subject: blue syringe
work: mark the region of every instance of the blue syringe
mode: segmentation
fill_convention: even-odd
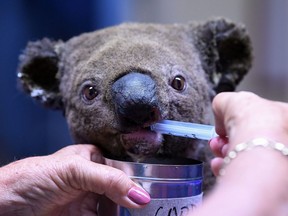
[[[183,122],[171,120],[163,120],[156,123],[151,126],[151,130],[164,134],[177,136],[193,138],[196,139],[209,140],[214,137],[218,136],[215,131],[215,127],[210,125],[199,124],[193,123]]]

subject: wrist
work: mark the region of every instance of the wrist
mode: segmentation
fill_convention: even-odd
[[[287,176],[288,162],[288,158],[282,155],[278,152],[274,150],[265,148],[253,148],[253,150],[242,152],[227,166],[225,175],[219,178],[219,182],[216,188],[217,188],[218,197],[221,197],[221,201],[224,203],[228,202],[232,209],[234,207],[239,209],[242,203],[244,203],[243,210],[247,210],[247,214],[245,214],[241,211],[242,215],[270,215],[277,216],[276,212],[288,203],[288,181]]]
[[[225,167],[232,161],[240,154],[243,152],[252,150],[255,148],[265,148],[273,151],[277,151],[282,155],[288,158],[288,147],[282,143],[276,142],[267,138],[259,137],[246,142],[243,142],[238,144],[231,150],[227,153],[223,160],[223,163],[222,168],[220,171],[220,175],[224,175],[225,173]]]

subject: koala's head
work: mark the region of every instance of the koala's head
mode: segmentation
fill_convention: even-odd
[[[162,119],[171,119],[199,123],[207,123],[207,116],[213,96],[219,92],[226,91],[233,91],[251,66],[251,47],[249,38],[244,27],[222,19],[218,19],[202,23],[191,23],[186,25],[126,24],[80,35],[65,42],[46,39],[34,42],[30,42],[21,56],[18,77],[23,89],[32,97],[48,107],[61,110],[65,113],[71,133],[77,143],[90,143],[99,146],[104,153],[117,157],[124,157],[131,156],[135,158],[157,154],[177,155],[184,153],[194,140],[167,136],[163,136],[149,130],[150,125]],[[195,152],[199,147],[194,147]]]

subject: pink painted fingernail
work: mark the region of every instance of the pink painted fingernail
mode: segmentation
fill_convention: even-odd
[[[135,203],[140,205],[144,205],[150,202],[151,199],[149,194],[144,190],[140,188],[135,186],[136,187],[132,187],[128,192],[128,198],[134,202]]]

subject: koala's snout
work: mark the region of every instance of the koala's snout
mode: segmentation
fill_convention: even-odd
[[[116,80],[112,86],[112,99],[115,105],[116,111],[122,125],[126,127],[129,126],[144,126],[156,121],[160,119],[161,113],[160,115],[159,103],[156,92],[156,84],[154,80],[148,75],[136,72],[132,72]]]

